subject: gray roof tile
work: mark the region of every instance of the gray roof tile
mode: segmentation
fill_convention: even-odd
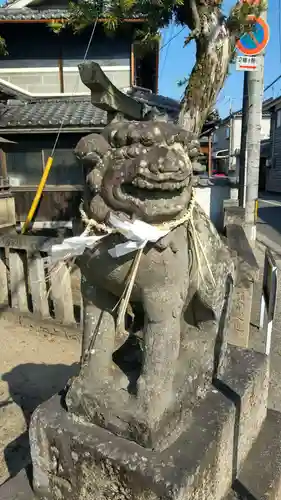
[[[20,21],[25,20],[64,20],[69,18],[70,13],[69,9],[65,8],[37,8],[27,7],[15,9],[11,9],[6,7],[0,7],[0,21],[11,20],[16,20]],[[130,18],[135,19],[141,19],[145,16],[142,14],[137,12],[134,14],[130,15]],[[104,9],[103,16],[106,16],[106,5],[104,5]]]
[[[144,89],[143,90],[137,87],[132,87],[134,88],[129,89],[127,93],[132,97],[139,101],[151,106],[154,106],[160,108],[165,109],[168,113],[179,112],[180,108],[180,104],[177,100],[164,96],[150,92]]]
[[[34,130],[47,129],[57,129],[63,123],[63,129],[80,128],[93,129],[103,127],[108,123],[106,112],[92,105],[90,100],[90,96],[64,97],[63,94],[59,97],[48,97],[43,98],[37,97],[31,98],[22,92],[10,88],[9,85],[0,84],[0,125],[1,133],[7,132],[12,129],[23,130],[30,129]],[[128,89],[126,93],[149,108],[157,108],[159,112],[167,114],[169,120],[173,121],[177,118],[180,107],[179,102],[175,100],[161,95],[157,95],[139,88]],[[213,126],[213,122],[207,120],[203,130],[208,129]]]
[[[10,100],[6,103],[0,101],[0,129],[9,129],[13,128],[22,129],[31,128],[35,129],[46,128],[55,128],[61,126],[62,119],[64,128],[72,128],[82,127],[89,128],[102,127],[107,124],[107,113],[91,104],[90,97],[80,97],[40,98],[29,99],[19,96],[19,98]],[[150,106],[155,106],[161,111],[167,112],[171,119],[175,117],[179,108],[177,101],[162,96],[149,93],[134,89],[130,93],[135,99]]]
[[[39,100],[22,102],[17,101],[6,104],[0,104],[0,129],[23,129],[30,128],[34,129],[47,128],[53,129],[59,127],[63,121],[63,128],[74,128],[81,127],[92,128],[105,126],[107,122],[107,113],[97,108],[92,105],[89,99],[80,100],[70,99],[47,99]]]
[[[27,7],[20,9],[14,9],[0,8],[0,21],[11,20],[16,20],[20,21],[25,20],[41,20],[68,19],[69,15],[69,11],[66,9],[32,9]]]
[[[99,127],[104,127],[107,123],[107,113],[91,104],[90,96],[70,97],[65,96],[44,98],[37,97],[31,98],[19,89],[13,89],[8,84],[0,83],[0,129],[25,129],[56,128],[60,126],[62,122],[64,128],[78,128],[83,127],[89,129]],[[128,95],[145,105],[158,108],[160,112],[167,113],[168,117],[172,120],[177,116],[179,109],[179,103],[172,99],[146,91],[136,87],[131,89],[127,90]]]

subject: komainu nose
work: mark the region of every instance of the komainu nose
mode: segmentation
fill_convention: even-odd
[[[184,160],[183,155],[178,152],[173,150],[167,149],[164,157],[163,155],[158,158],[158,169],[160,172],[183,173],[187,168],[186,162]]]
[[[149,149],[145,156],[148,166],[150,172],[155,175],[164,175],[167,180],[168,178],[177,180],[179,176],[181,178],[189,174],[190,168],[189,170],[188,164],[189,162],[185,160],[184,152],[183,149],[177,149],[166,146],[160,145],[162,146],[156,146]]]
[[[179,156],[176,151],[170,149],[167,147],[162,146],[153,148],[153,153],[151,150],[149,154],[153,154],[152,161],[150,162],[153,167],[153,171],[158,171],[162,173],[166,173],[170,172],[172,173],[180,171],[181,169],[179,166]]]

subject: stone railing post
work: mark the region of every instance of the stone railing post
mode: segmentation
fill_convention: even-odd
[[[31,291],[33,310],[33,312],[43,317],[49,317],[50,315],[48,299],[46,281],[45,271],[44,266],[44,261],[42,256],[39,252],[33,255],[28,255],[28,262],[29,282]]]
[[[0,294],[2,307],[5,305],[22,313],[28,313],[32,311],[38,318],[46,319],[51,318],[50,306],[52,302],[54,319],[65,325],[75,324],[71,277],[69,268],[64,262],[60,263],[56,266],[51,266],[47,256],[52,244],[60,242],[59,239],[36,236],[19,235],[14,233],[0,235],[0,283],[1,289]]]
[[[8,285],[7,267],[6,260],[6,254],[5,249],[1,248],[0,251],[0,303],[2,306],[7,305],[9,300]]]
[[[18,309],[22,312],[28,312],[27,285],[26,267],[24,261],[24,255],[22,251],[15,249],[9,248],[9,269],[10,275],[11,297],[11,304],[13,308]]]
[[[51,294],[53,301],[55,318],[65,324],[70,324],[75,323],[73,301],[71,286],[71,276],[68,268],[66,264],[61,261],[55,268],[51,270],[50,274],[51,290]]]
[[[252,303],[254,282],[258,278],[259,272],[259,267],[245,233],[242,227],[236,224],[228,224],[225,229],[226,231],[227,243],[234,255],[236,259],[237,270],[236,275],[236,281],[232,301],[231,318],[228,336],[228,342],[236,346],[248,348]]]

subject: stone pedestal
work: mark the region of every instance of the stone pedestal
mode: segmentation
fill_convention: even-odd
[[[193,410],[192,423],[179,437],[176,441],[163,451],[156,451],[142,447],[131,441],[117,436],[98,426],[83,422],[66,411],[61,404],[61,399],[57,396],[40,406],[33,415],[30,431],[30,436],[34,478],[33,485],[37,498],[55,500],[150,500],[163,499],[221,500],[226,494],[257,437],[266,416],[266,409],[268,385],[268,360],[261,354],[235,348],[231,348],[227,368],[222,379],[216,382]]]

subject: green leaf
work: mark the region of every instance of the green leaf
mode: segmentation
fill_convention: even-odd
[[[184,79],[178,81],[177,84],[178,87],[186,86],[188,82],[189,79],[186,77],[182,78]]]
[[[120,0],[120,5],[122,10],[124,11],[128,11],[132,9],[136,4],[138,2],[135,0]]]
[[[111,16],[106,17],[104,21],[104,25],[107,30],[110,31],[114,31],[117,29],[119,22],[119,18],[113,15],[109,15]]]
[[[5,55],[9,55],[8,54],[6,43],[4,39],[0,36],[0,55],[7,56]]]
[[[48,27],[56,34],[59,34],[65,26],[65,23],[57,22],[50,22],[52,23],[48,23]]]

